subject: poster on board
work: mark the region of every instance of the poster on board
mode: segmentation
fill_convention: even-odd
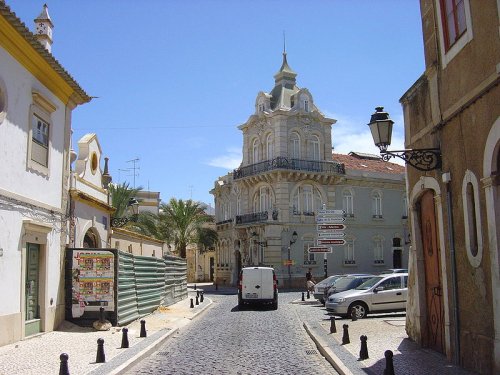
[[[74,250],[72,260],[72,317],[75,318],[81,317],[85,311],[99,311],[101,306],[106,311],[114,311],[114,254],[108,251],[86,250]]]

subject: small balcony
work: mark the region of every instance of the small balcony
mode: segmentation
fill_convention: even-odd
[[[282,157],[278,157],[273,159],[250,165],[233,170],[233,179],[236,180],[255,175],[279,169],[285,170],[300,171],[334,174],[345,174],[345,166],[341,163],[312,160],[305,160]]]
[[[264,212],[259,212],[241,215],[237,215],[236,218],[235,224],[237,225],[242,224],[246,224],[260,222],[264,222],[268,220],[269,216],[268,211],[262,211]]]

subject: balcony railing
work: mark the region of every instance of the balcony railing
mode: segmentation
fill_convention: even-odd
[[[258,222],[267,221],[268,219],[268,213],[269,212],[265,211],[264,212],[260,212],[247,214],[243,215],[237,215],[236,218],[236,225],[241,224],[251,223]]]
[[[216,222],[216,225],[221,225],[233,222],[233,219],[227,219],[222,221]]]
[[[338,174],[345,174],[345,167],[342,163],[297,159],[282,157],[278,157],[271,160],[261,162],[236,169],[233,172],[233,179],[235,180],[278,169],[305,171]]]

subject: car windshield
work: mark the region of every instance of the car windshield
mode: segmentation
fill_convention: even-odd
[[[331,276],[323,280],[316,284],[319,286],[323,286],[332,285],[335,281],[336,280],[342,276]]]
[[[382,277],[374,277],[366,281],[360,285],[356,288],[354,289],[361,290],[368,290],[381,280],[384,278]]]
[[[345,277],[337,279],[334,285],[336,289],[340,289],[347,288],[352,282],[355,278],[353,277]]]

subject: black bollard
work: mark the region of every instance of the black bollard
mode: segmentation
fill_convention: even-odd
[[[343,330],[342,345],[349,344],[350,342],[349,334],[348,329],[348,325],[346,324],[343,325]]]
[[[190,300],[190,308],[194,308],[193,299],[192,297]]]
[[[60,356],[60,366],[59,375],[70,375],[69,373],[68,362],[68,358],[69,358],[68,354],[64,353],[63,352]]]
[[[100,338],[97,341],[98,346],[97,348],[96,363],[105,363],[106,361],[105,362],[104,343],[104,339]]]
[[[307,299],[310,299],[310,292],[311,291],[307,290]]]
[[[127,329],[126,327],[122,329],[122,337],[121,348],[129,348],[128,331],[128,327]]]
[[[199,305],[199,299],[197,295],[195,299],[195,304],[198,305]]]
[[[204,294],[205,293],[201,292],[200,299],[200,303],[203,303],[204,299]]]
[[[218,285],[216,282],[215,286],[215,290],[218,291]]]
[[[140,323],[141,324],[140,335],[141,339],[143,337],[147,337],[147,334],[145,324],[146,324],[145,320],[141,320]]]
[[[302,299],[300,300],[305,301],[305,294],[306,293],[302,292]]]
[[[367,341],[367,336],[365,335],[361,335],[363,336],[360,336],[361,343],[360,356],[359,358],[360,360],[364,360],[369,358],[368,354]]]
[[[195,283],[194,286],[194,290],[197,290],[197,287]]]
[[[100,323],[104,323],[105,322],[105,318],[104,307],[100,307],[99,321]]]
[[[335,321],[335,317],[330,317],[331,324],[330,329],[330,333],[337,333],[337,331]]]
[[[395,375],[394,371],[393,358],[393,352],[390,350],[386,350],[384,353],[384,355],[386,359],[386,367],[385,367],[383,375]]]
[[[195,296],[199,297],[200,295],[200,291],[197,291],[197,295]]]
[[[352,321],[357,321],[357,316],[356,311],[353,307],[351,310],[351,317]]]

